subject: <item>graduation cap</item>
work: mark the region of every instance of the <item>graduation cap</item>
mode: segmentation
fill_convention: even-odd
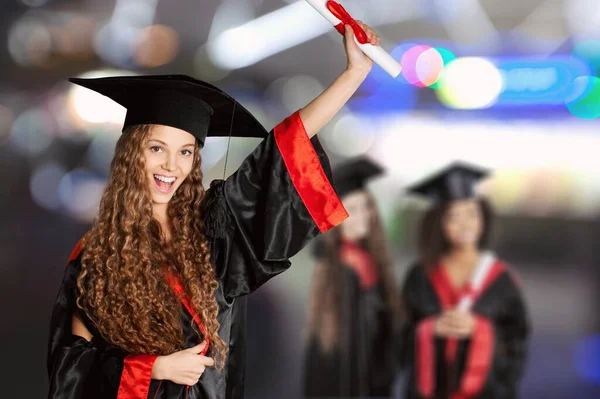
[[[269,133],[256,119],[253,115],[233,98],[214,85],[183,75],[146,75],[144,76],[123,76],[87,79],[72,77],[69,81],[97,92],[110,98],[127,109],[123,130],[130,126],[142,124],[160,124],[185,130],[194,136],[203,148],[206,136],[216,136],[255,137],[264,138]]]
[[[343,196],[353,191],[365,189],[366,183],[371,179],[383,174],[384,170],[382,167],[365,157],[359,157],[338,166],[333,171],[333,175],[338,195]]]
[[[444,202],[472,198],[476,196],[475,187],[478,182],[489,174],[489,171],[479,167],[461,162],[454,162],[437,173],[414,185],[409,187],[406,191],[416,194],[425,196],[435,201]]]

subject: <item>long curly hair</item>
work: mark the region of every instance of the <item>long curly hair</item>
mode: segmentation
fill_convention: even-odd
[[[219,369],[223,367],[228,345],[219,337],[218,308],[214,293],[218,286],[202,221],[201,206],[205,193],[202,182],[200,149],[196,146],[192,170],[169,202],[167,213],[172,226],[172,237],[168,243],[160,225],[154,218],[150,191],[143,152],[153,125],[137,125],[126,130],[118,140],[110,171],[110,178],[101,200],[98,218],[84,239],[84,249],[81,262],[81,272],[77,281],[78,293],[77,304],[94,323],[101,335],[110,343],[129,353],[165,355],[184,349],[185,341],[180,317],[181,303],[169,286],[165,274],[166,270],[178,276],[193,307],[202,319]],[[192,323],[194,329],[201,338],[202,332]]]
[[[308,339],[316,339],[325,351],[330,351],[336,348],[340,343],[342,317],[342,309],[344,305],[344,266],[340,261],[340,250],[343,242],[340,225],[323,237],[325,249],[325,257],[316,263],[312,281],[312,288],[309,301],[307,331]],[[379,282],[384,299],[388,307],[390,328],[397,328],[401,317],[401,310],[392,263],[388,251],[385,233],[373,196],[367,192],[368,198],[368,205],[373,210],[370,223],[369,234],[362,244],[373,258],[379,277]]]

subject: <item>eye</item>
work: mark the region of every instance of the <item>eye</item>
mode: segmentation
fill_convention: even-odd
[[[192,151],[188,150],[189,149],[185,149],[181,151],[181,153],[182,155],[187,157],[188,156],[192,155]]]
[[[151,146],[150,149],[152,152],[157,153],[158,153],[163,151],[163,148],[159,146]]]

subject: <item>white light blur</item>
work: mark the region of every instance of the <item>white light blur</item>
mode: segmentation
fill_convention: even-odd
[[[74,112],[77,117],[86,122],[93,123],[102,123],[123,124],[126,113],[126,109],[117,103],[107,97],[96,92],[78,85],[72,84],[69,94],[69,103]],[[80,75],[81,78],[91,78],[115,76],[123,75],[128,76],[135,75],[129,71],[109,70],[94,71]]]
[[[98,213],[99,205],[106,182],[89,171],[81,169],[78,169],[65,174],[60,181],[58,188],[60,201],[63,208],[69,215],[78,220],[84,222],[91,222]]]
[[[548,167],[559,169],[567,168],[587,175],[592,172],[596,178],[588,183],[600,186],[600,172],[595,166],[597,162],[597,148],[600,148],[600,139],[593,124],[589,123],[573,124],[573,120],[540,125],[538,121],[527,122],[487,121],[472,122],[436,121],[424,116],[404,116],[390,118],[380,123],[377,129],[381,136],[374,148],[374,152],[402,181],[411,181],[417,179],[423,174],[458,159],[494,169],[534,169]]]
[[[316,11],[306,1],[300,0],[241,25],[228,29],[209,39],[207,46],[208,53],[215,65],[223,69],[236,69],[250,66],[272,55],[305,42],[329,32],[334,32],[332,25]],[[365,21],[372,27],[404,21],[416,18],[422,15],[422,9],[412,2],[404,2],[398,12],[398,2],[394,0],[351,1],[343,1],[344,7],[357,19]]]
[[[440,88],[436,92],[437,96],[443,104],[451,108],[460,109],[476,109],[485,108],[491,106],[502,92],[504,82],[502,74],[493,63],[485,59],[476,57],[463,57],[455,60],[446,66],[440,78]]]
[[[563,4],[565,8],[564,13],[572,36],[579,40],[600,37],[600,2],[596,0],[566,0]]]
[[[600,173],[597,167],[597,150],[600,146],[600,138],[593,123],[574,123],[572,120],[558,121],[551,124],[540,124],[538,120],[526,121],[435,121],[426,116],[411,116],[395,117],[380,121],[377,130],[380,136],[371,152],[375,158],[384,164],[392,176],[405,187],[454,161],[461,160],[491,169],[494,173],[492,178],[480,185],[481,192],[492,197],[494,204],[501,212],[521,209],[528,213],[541,215],[558,212],[566,212],[573,217],[589,217],[600,210]],[[542,187],[545,193],[552,193],[552,198],[543,198]],[[537,213],[532,209],[539,205]]]
[[[299,1],[253,20],[243,25],[227,30],[208,42],[208,54],[216,65],[222,68],[231,69],[246,67],[272,55],[321,35],[333,27],[305,1]]]
[[[441,21],[444,26],[449,37],[459,49],[464,46],[471,45],[485,39],[485,44],[481,49],[486,51],[486,54],[494,54],[498,49],[500,45],[500,37],[491,20],[483,7],[478,0],[462,0],[453,2],[455,8],[451,18],[444,18],[444,13],[447,5],[441,6],[443,3],[447,3],[447,0],[440,0],[435,3],[439,8],[438,15],[442,16]]]
[[[16,119],[13,124],[9,141],[13,148],[25,154],[32,155],[38,155],[49,147],[53,140],[53,136],[55,129],[54,123],[50,115],[45,111],[41,109],[31,109],[20,114]]]
[[[330,126],[324,133],[319,135],[319,139],[328,152],[331,152],[344,157],[349,157],[361,155],[367,153],[374,144],[376,140],[376,136],[375,131],[372,126],[367,123],[365,119],[360,118],[350,113],[344,113],[332,121]]]
[[[56,210],[60,207],[59,190],[58,191],[59,184],[66,172],[62,166],[54,162],[40,165],[33,173],[30,180],[30,190],[33,200],[40,206],[49,210]]]
[[[324,87],[318,80],[311,76],[305,75],[297,75],[285,80],[281,88],[280,97],[282,104],[288,112],[292,113],[306,106],[311,101],[324,91]]]

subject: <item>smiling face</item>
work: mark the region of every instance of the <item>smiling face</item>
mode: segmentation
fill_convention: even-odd
[[[178,188],[190,173],[193,167],[194,153],[197,144],[194,136],[184,130],[162,125],[154,125],[144,146],[144,156],[146,169],[152,201],[154,205],[167,204],[171,199]]]
[[[476,247],[481,237],[484,226],[484,218],[482,212],[482,207],[477,199],[463,200],[453,201],[445,212],[442,222],[443,230],[446,237],[452,247],[457,249],[471,247]]]

